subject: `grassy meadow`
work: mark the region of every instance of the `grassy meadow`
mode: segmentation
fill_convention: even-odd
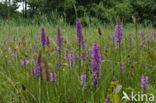
[[[141,76],[144,75],[148,76],[148,87],[143,93],[156,95],[156,39],[152,36],[152,32],[154,32],[154,28],[149,26],[144,28],[140,23],[136,28],[134,24],[126,25],[122,25],[123,34],[120,46],[113,42],[114,29],[115,25],[103,25],[82,27],[82,32],[83,38],[85,42],[85,48],[80,50],[77,39],[76,30],[75,26],[71,26],[66,24],[49,25],[51,24],[37,25],[23,25],[5,24],[0,26],[0,95],[0,103],[145,103],[145,101],[137,102],[125,100],[121,100],[123,95],[122,91],[128,93],[132,91],[136,93],[141,93],[143,89],[141,85]],[[99,45],[102,60],[100,64],[101,69],[100,72],[100,78],[97,85],[92,85],[92,79],[91,54],[79,56],[85,52],[90,52],[92,49],[93,42]],[[43,73],[42,77],[37,77],[31,73],[31,70],[36,67],[36,62],[39,54],[41,54],[41,61]],[[40,32],[41,28],[44,28],[47,36],[49,37],[50,43],[48,46],[42,47],[40,39]],[[57,32],[57,28],[60,28],[63,39],[63,45],[62,43],[61,53],[58,52],[58,48],[56,36]],[[75,57],[74,63],[70,66],[70,60],[66,58],[67,52],[72,52]],[[56,76],[54,81],[49,81],[49,73],[55,72]],[[86,74],[85,84],[81,84],[81,74]],[[109,97],[111,102],[105,102]],[[142,32],[144,32],[144,36],[139,35]],[[22,63],[25,59],[26,64]],[[58,62],[61,64],[58,67]],[[153,101],[148,103],[154,103]]]

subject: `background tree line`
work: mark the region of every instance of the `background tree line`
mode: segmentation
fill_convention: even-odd
[[[140,20],[140,22],[149,23],[153,23],[156,19],[156,1],[154,0],[12,0],[12,2],[9,0],[5,0],[5,2],[4,3],[0,3],[0,18],[6,19],[11,18],[23,17],[26,18],[38,18],[40,21],[40,18],[44,16],[47,20],[48,21],[52,21],[54,16],[64,17],[67,22],[72,23],[74,22],[76,18],[80,18],[85,22],[95,22],[99,21],[103,23],[109,23],[113,21],[116,16],[120,16],[122,20],[126,23],[131,21],[131,16],[136,12],[138,13]],[[23,11],[20,13],[16,11],[18,7],[17,3],[19,3],[20,2],[24,2]]]

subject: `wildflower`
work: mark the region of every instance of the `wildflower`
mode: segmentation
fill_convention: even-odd
[[[106,99],[104,103],[112,103],[109,97],[107,98]]]
[[[143,90],[143,91],[147,89],[148,87],[148,78],[149,80],[148,75],[147,77],[144,73],[141,77],[141,86]]]
[[[86,79],[86,74],[84,73],[82,74],[81,75],[81,79],[80,77],[81,81],[80,84],[83,85],[85,85],[86,81],[85,83]]]
[[[100,78],[100,70],[101,66],[100,68],[101,64],[101,58],[100,49],[98,44],[93,43],[92,47],[91,56],[92,60],[91,61],[92,71],[93,81],[93,85],[96,85],[98,82]]]
[[[53,47],[52,47],[51,51],[53,52],[57,50],[55,46]]]
[[[12,63],[12,61],[10,60],[8,60],[8,64],[11,65]]]
[[[39,54],[37,59],[36,64],[35,73],[37,77],[41,77],[42,75],[42,71],[41,58],[41,54]]]
[[[122,39],[122,31],[120,19],[121,18],[117,17],[116,22],[115,30],[114,37],[113,37],[115,42],[118,43],[120,43]]]
[[[80,47],[85,48],[84,39],[83,40],[82,30],[82,26],[80,20],[78,20],[76,21],[76,25],[77,39]]]
[[[57,60],[56,65],[57,67],[61,67],[61,63],[58,61]]]
[[[82,75],[81,73],[80,79],[81,79],[80,83],[82,86],[82,91],[85,89],[86,85],[86,74],[84,72]]]
[[[111,84],[112,87],[116,87],[119,83],[119,81],[112,81]]]
[[[50,82],[56,82],[56,73],[55,72],[51,72],[50,75]]]
[[[140,32],[141,37],[144,38],[145,34],[144,32]]]
[[[67,52],[66,57],[66,59],[68,59],[70,63],[70,66],[73,66],[75,63],[75,58],[76,58],[73,53],[74,52]]]
[[[28,65],[29,61],[26,60],[26,59],[22,59],[24,60],[21,60],[21,65],[26,66]]]
[[[156,38],[156,32],[153,32],[152,35],[155,40]]]
[[[35,69],[33,67],[30,72],[32,75],[35,75]]]
[[[63,41],[63,37],[62,37],[60,29],[58,27],[57,34],[57,38],[56,36],[57,42],[57,44],[59,48],[58,50],[60,51],[62,47]]]
[[[41,39],[42,47],[44,48],[46,45],[46,34],[44,29],[42,27],[41,31],[40,35],[41,33]]]

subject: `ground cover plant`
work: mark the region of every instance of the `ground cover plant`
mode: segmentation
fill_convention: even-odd
[[[70,26],[61,22],[57,25],[40,25],[14,26],[11,24],[6,24],[0,27],[0,66],[0,103],[133,103],[138,102],[125,99],[122,100],[123,92],[124,91],[128,93],[132,91],[139,95],[143,94],[152,95],[150,94],[156,95],[156,45],[156,33],[154,28],[150,27],[143,27],[142,25],[138,25],[134,16],[134,24],[125,27],[117,16],[115,26],[95,26],[97,27],[90,26],[86,27],[82,25],[79,19],[76,20],[75,26]],[[144,98],[138,103],[145,103],[145,101],[150,101]],[[154,101],[150,102],[154,103]]]

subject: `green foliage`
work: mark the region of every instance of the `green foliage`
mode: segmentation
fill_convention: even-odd
[[[0,3],[0,18],[6,18],[15,17],[17,13],[16,11],[17,7],[17,5],[13,3],[14,4],[4,3]]]
[[[115,16],[119,16],[118,15],[121,17],[124,22],[128,21],[126,22],[129,22],[131,19],[131,17],[133,13],[133,9],[131,5],[130,6],[130,1],[128,0],[124,0],[124,2],[118,3],[116,4],[114,8],[115,14]]]
[[[131,4],[133,7],[134,11],[138,12],[138,13],[140,17],[140,21],[146,21],[150,20],[152,22],[156,20],[156,4],[155,0],[130,0],[132,1]]]
[[[25,2],[29,7],[29,9],[25,8],[23,11],[23,16],[29,18],[33,18],[34,16],[36,17],[37,15],[42,16],[40,15],[47,16],[48,21],[50,21],[51,17],[50,16],[54,14],[54,13],[66,19],[67,22],[68,20],[68,23],[74,23],[76,18],[83,18],[84,21],[85,17],[98,20],[98,22],[105,23],[110,23],[114,22],[116,16],[120,16],[122,20],[124,23],[131,22],[132,22],[132,19],[131,18],[133,14],[137,12],[139,14],[140,22],[145,24],[154,23],[153,21],[156,19],[156,4],[155,0],[15,0],[15,3],[13,4],[16,4],[21,1]],[[13,12],[17,9],[17,5],[13,6],[12,5],[8,6],[4,4],[0,4],[0,9],[1,7],[0,14],[1,12],[0,16],[3,18],[7,18],[7,13],[5,12],[10,12],[10,15],[14,15],[15,12]],[[5,8],[10,8],[6,10]]]

